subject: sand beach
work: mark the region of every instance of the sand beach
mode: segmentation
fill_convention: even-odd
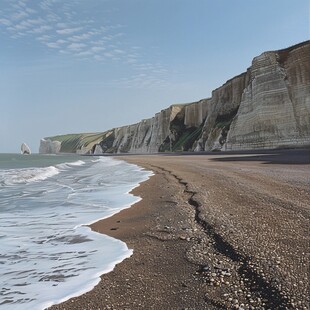
[[[92,291],[50,308],[54,310],[61,309],[309,309],[309,229],[310,207],[310,150],[286,150],[282,151],[196,155],[177,156],[173,155],[134,155],[116,157],[153,171],[155,175],[132,192],[143,199],[137,204],[109,218],[92,225],[92,229],[124,241],[134,252],[132,256],[116,266],[112,272],[102,275],[101,281]]]

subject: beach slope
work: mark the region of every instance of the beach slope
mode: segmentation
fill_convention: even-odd
[[[134,249],[134,255],[120,264],[111,272],[102,276],[101,282],[90,292],[59,305],[54,306],[50,309],[286,309],[306,309],[309,304],[308,285],[310,194],[310,150],[288,150],[246,154],[226,154],[177,156],[129,156],[120,158],[153,171],[155,175],[132,192],[143,198],[139,203],[109,218],[92,225],[92,229],[125,241],[129,248]]]

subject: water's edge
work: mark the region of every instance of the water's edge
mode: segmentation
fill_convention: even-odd
[[[113,157],[112,156],[113,160],[126,162],[129,165],[136,167],[137,169],[145,171],[149,175],[144,177],[146,178],[135,185],[128,191],[123,194],[130,195],[136,198],[136,200],[130,204],[127,205],[111,214],[107,216],[102,217],[88,223],[81,224],[77,227],[84,227],[88,229],[90,234],[97,234],[104,235],[114,240],[123,242],[125,246],[124,249],[127,253],[120,258],[116,260],[103,270],[98,272],[94,275],[92,283],[87,287],[83,288],[76,292],[66,296],[60,300],[47,302],[48,303],[43,304],[43,310],[47,310],[51,307],[62,303],[69,300],[69,299],[81,296],[91,291],[100,283],[102,275],[106,274],[114,270],[115,266],[123,261],[127,258],[131,257],[134,251],[133,249],[129,249],[125,242],[122,241],[100,232],[96,231],[90,226],[103,220],[114,216],[114,215],[119,213],[126,209],[130,208],[142,200],[142,198],[131,193],[143,183],[148,181],[151,177],[155,175],[153,171],[146,169],[135,164],[130,163],[125,160],[121,160]]]

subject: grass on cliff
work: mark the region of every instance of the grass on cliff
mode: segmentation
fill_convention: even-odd
[[[88,149],[86,150],[91,150],[94,145],[101,142],[103,138],[105,138],[107,133],[103,132],[99,133],[90,133],[74,134],[60,135],[47,138],[53,141],[60,141],[61,143],[61,152],[75,153],[78,150],[82,148],[83,147]]]
[[[199,128],[191,128],[185,131],[184,133],[175,144],[173,147],[173,151],[186,151],[191,150],[195,141],[196,141],[201,134],[202,130],[202,126],[197,127]]]
[[[201,135],[203,124],[197,128],[194,127],[188,128],[183,131],[181,136],[170,146],[170,143],[168,139],[161,145],[159,151],[162,152],[167,152],[171,151],[173,152],[184,151],[188,151],[192,149],[194,143],[199,137]]]

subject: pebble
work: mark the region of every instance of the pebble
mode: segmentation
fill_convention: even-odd
[[[209,266],[205,265],[207,266],[204,266],[200,269],[204,272],[206,272],[210,270]]]

